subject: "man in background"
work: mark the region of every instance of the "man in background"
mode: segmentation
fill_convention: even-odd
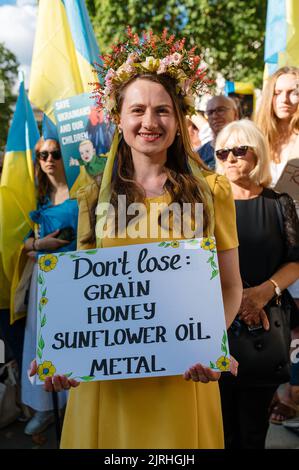
[[[213,170],[215,166],[214,147],[216,138],[219,132],[229,123],[239,119],[237,106],[234,100],[230,98],[223,95],[219,95],[211,98],[207,103],[206,111],[206,115],[208,120],[209,125],[212,131],[213,138],[199,149],[199,154],[203,161]]]

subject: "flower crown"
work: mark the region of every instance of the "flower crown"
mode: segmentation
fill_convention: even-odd
[[[167,37],[167,32],[165,28],[160,38],[151,31],[142,34],[141,40],[137,34],[133,34],[130,27],[127,27],[127,41],[114,46],[111,54],[101,56],[102,64],[95,64],[101,83],[94,84],[94,92],[99,108],[104,109],[106,120],[118,122],[119,115],[117,110],[116,95],[117,89],[131,78],[141,73],[152,73],[168,75],[175,79],[177,94],[182,96],[186,107],[187,113],[191,115],[195,113],[194,102],[194,95],[204,92],[211,81],[205,78],[206,73],[204,67],[200,67],[201,57],[195,54],[196,46],[188,51],[184,48],[185,38],[176,42],[174,35]]]

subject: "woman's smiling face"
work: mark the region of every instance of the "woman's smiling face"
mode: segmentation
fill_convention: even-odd
[[[166,159],[167,150],[172,144],[175,138],[178,128],[178,124],[172,100],[169,94],[161,84],[145,79],[137,79],[125,88],[123,101],[120,114],[120,127],[123,132],[124,139],[131,148],[132,155],[160,156]]]

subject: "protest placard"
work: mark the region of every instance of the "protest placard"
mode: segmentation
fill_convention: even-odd
[[[90,93],[85,93],[54,102],[54,109],[60,145],[62,152],[68,187],[72,188],[79,175],[80,167],[92,178],[103,169],[104,161],[101,160],[100,155],[109,151],[114,129],[113,125],[105,123],[103,112],[97,109],[95,98],[91,97]]]
[[[46,254],[39,257],[38,288],[38,313],[37,344],[38,382],[43,381],[48,375],[63,374],[80,381],[120,379],[181,374],[192,365],[199,362],[216,370],[227,370],[229,366],[229,354],[215,242],[214,238],[203,238],[136,245],[54,254]]]
[[[279,179],[276,184],[274,189],[279,192],[285,192],[289,194],[295,201],[299,201],[299,158],[291,158],[286,164]]]

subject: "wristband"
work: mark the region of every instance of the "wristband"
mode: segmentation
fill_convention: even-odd
[[[273,279],[269,279],[269,281],[273,284],[276,296],[278,297],[281,296],[282,292],[276,281]]]
[[[268,280],[272,283],[272,284],[274,287],[274,289],[276,297],[276,303],[277,305],[281,305],[281,298],[282,292],[279,286],[275,280],[271,279]]]
[[[38,239],[34,238],[33,245],[33,249],[34,251],[38,251],[36,245],[35,247],[35,243],[38,241],[36,240]]]

